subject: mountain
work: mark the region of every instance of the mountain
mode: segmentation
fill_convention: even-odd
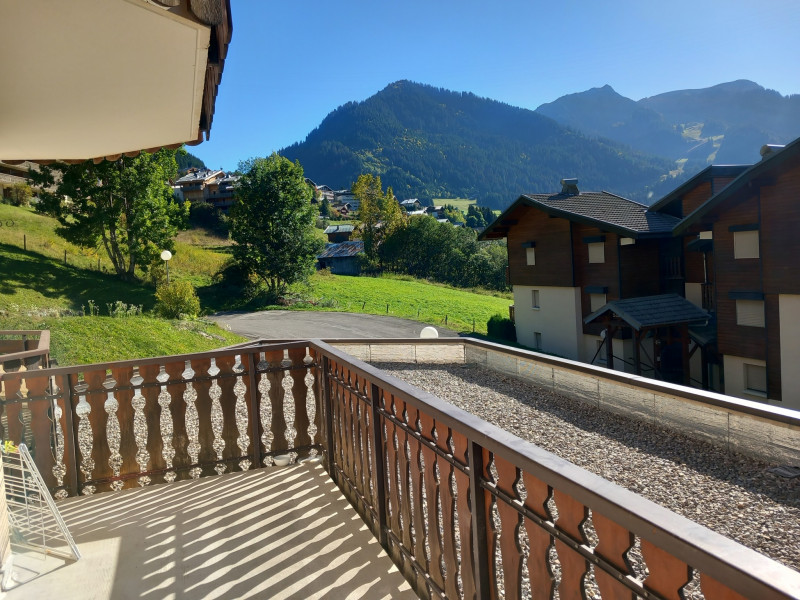
[[[182,153],[178,152],[175,156],[179,172],[183,172],[191,168],[206,169],[205,163],[198,157],[192,154],[188,152]]]
[[[480,204],[501,208],[511,203],[522,193],[541,193],[560,190],[560,178],[579,177],[581,190],[606,190],[643,201],[650,195],[671,189],[676,183],[667,176],[674,165],[670,160],[642,155],[607,140],[591,139],[541,114],[467,93],[459,93],[407,81],[398,81],[363,102],[351,102],[336,109],[301,142],[279,151],[292,160],[298,159],[311,179],[337,188],[348,188],[362,172],[380,175],[384,184],[392,186],[397,197],[441,198],[452,197],[476,198]]]
[[[535,112],[552,118],[558,122],[588,135],[600,136],[625,144],[638,151],[688,162],[686,166],[701,167],[707,164],[751,163],[760,160],[759,149],[764,143],[784,144],[800,136],[800,95],[785,96],[746,79],[705,88],[673,91],[635,101],[618,94],[609,85],[565,96],[537,108]]]

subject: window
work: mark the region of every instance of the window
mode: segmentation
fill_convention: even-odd
[[[751,230],[747,231],[734,231],[734,258],[738,259],[759,258],[759,234],[758,230]]]
[[[589,243],[588,245],[589,263],[605,263],[604,250],[604,242],[596,242],[594,243]]]
[[[767,395],[767,372],[765,366],[754,365],[745,363],[744,366],[744,377],[745,391],[749,393],[753,393],[757,395]]]
[[[528,247],[530,248],[526,248],[526,264],[530,266],[536,265],[535,264],[535,248],[533,247]]]
[[[596,293],[589,293],[590,303],[590,311],[593,312],[597,311],[607,303],[606,297],[607,298],[606,294]]]
[[[542,336],[541,332],[534,332],[534,346],[536,350],[541,350],[542,348]]]
[[[736,309],[737,325],[755,327],[765,327],[765,323],[764,300],[748,300],[736,299]]]
[[[532,290],[532,306],[535,310],[540,308],[540,295],[539,290]]]

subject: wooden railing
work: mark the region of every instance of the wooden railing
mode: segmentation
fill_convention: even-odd
[[[320,341],[246,345],[198,354],[2,374],[3,439],[20,440],[29,426],[38,467],[56,496],[93,493],[256,468],[269,463],[272,455],[292,453],[295,459],[321,451],[330,474],[422,598],[550,598],[555,589],[563,600],[601,593],[603,598],[678,598],[684,589],[710,600],[725,598],[791,598],[800,596],[800,574],[588,472]]]
[[[319,445],[314,379],[314,362],[306,341],[278,345],[265,345],[151,359],[8,373],[1,376],[2,438],[16,443],[26,441],[33,451],[37,466],[57,498],[198,477],[271,464],[271,456],[290,451],[301,457],[318,451]]]
[[[715,311],[716,309],[714,298],[714,283],[701,283],[702,303],[702,309],[709,311]]]
[[[313,342],[321,370],[327,464],[330,473],[421,597],[464,598],[550,598],[556,588],[562,598],[584,598],[599,590],[603,598],[679,598],[684,589],[708,600],[726,598],[792,598],[800,595],[800,574],[613,484],[341,352],[324,343]]]
[[[0,330],[0,366],[4,372],[16,371],[23,367],[27,369],[37,369],[49,367],[50,343],[50,330]]]

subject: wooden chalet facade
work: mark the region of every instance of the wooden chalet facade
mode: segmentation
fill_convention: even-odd
[[[509,277],[514,293],[517,340],[528,346],[573,359],[748,398],[800,409],[800,371],[795,366],[800,354],[800,219],[800,139],[784,147],[764,146],[762,161],[754,166],[710,166],[649,208],[606,192],[578,192],[576,180],[564,180],[561,194],[522,196],[481,234],[481,239],[508,238]],[[672,299],[666,304],[657,300],[667,295]]]

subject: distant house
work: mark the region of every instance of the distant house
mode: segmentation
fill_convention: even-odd
[[[178,198],[184,201],[197,202],[207,202],[226,213],[233,203],[234,189],[240,176],[230,176],[221,170],[200,169],[192,168],[184,175],[173,183],[173,189]]]
[[[444,206],[429,206],[424,209],[425,213],[435,217],[438,219],[444,217]]]
[[[413,198],[411,199],[404,200],[399,203],[402,208],[407,212],[417,211],[421,209],[421,204],[417,198]]]
[[[348,211],[357,211],[359,207],[360,203],[355,196],[350,190],[339,190],[334,192],[334,207],[348,205]]]
[[[38,170],[38,165],[30,162],[25,162],[18,164],[11,164],[0,161],[0,198],[10,198],[14,186],[20,184],[30,184],[28,177],[28,171],[29,167]]]
[[[324,234],[328,236],[328,243],[337,243],[349,241],[353,233],[354,229],[354,225],[332,225],[325,228]]]
[[[348,241],[335,244],[328,244],[322,254],[317,256],[319,269],[329,268],[333,274],[342,275],[360,275],[360,264],[359,255],[363,254],[364,250],[364,243],[360,240]]]

